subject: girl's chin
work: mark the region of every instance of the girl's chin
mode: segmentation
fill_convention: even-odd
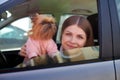
[[[75,48],[77,47],[73,47],[67,46],[62,49],[64,50],[67,51],[65,50],[70,50]]]
[[[68,50],[75,49],[73,47],[69,47],[64,50]]]

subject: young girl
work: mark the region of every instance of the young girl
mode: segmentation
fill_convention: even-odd
[[[31,66],[42,64],[46,64],[47,60],[46,59],[46,55],[47,55],[52,58],[56,56],[58,51],[57,46],[53,39],[52,38],[54,35],[56,31],[56,27],[55,20],[54,18],[50,16],[40,15],[37,14],[37,17],[34,23],[33,24],[32,30],[30,30],[28,34],[29,36],[29,37],[26,43],[25,44],[26,48],[26,52],[27,56],[24,60],[25,65],[28,66],[28,65]],[[30,61],[32,60],[33,62]]]

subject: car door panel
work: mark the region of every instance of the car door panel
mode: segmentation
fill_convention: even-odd
[[[0,75],[0,80],[17,80],[15,79],[20,80],[41,80],[39,79],[46,80],[115,80],[115,77],[114,66],[112,61],[107,61],[103,62],[99,62],[87,64],[85,64],[79,65],[81,64],[69,66],[59,67],[54,68],[40,69],[28,71],[17,72],[11,73],[5,73]]]

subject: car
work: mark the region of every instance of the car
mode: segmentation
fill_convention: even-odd
[[[19,48],[26,42],[27,38],[27,36],[23,34],[27,33],[27,32],[21,29],[11,25],[9,25],[4,28],[0,30],[0,42],[1,46],[0,44],[0,49],[4,49],[13,48],[17,48],[18,47]]]
[[[30,13],[36,11],[42,14],[49,14],[53,16],[57,21],[57,27],[58,31],[54,37],[54,39],[58,46],[60,45],[60,32],[61,26],[66,18],[72,15],[81,15],[87,18],[90,22],[92,26],[94,35],[94,41],[95,45],[91,47],[98,46],[98,52],[99,56],[96,58],[89,59],[85,60],[72,62],[58,63],[53,63],[46,65],[28,67],[20,68],[14,68],[19,64],[25,59],[23,57],[19,55],[20,49],[25,42],[21,40],[27,40],[27,38],[22,34],[21,38],[19,37],[21,41],[21,43],[20,44],[18,40],[11,42],[8,44],[2,42],[0,45],[1,47],[5,44],[6,46],[7,47],[0,48],[0,80],[16,80],[14,79],[21,80],[51,80],[120,80],[120,51],[120,47],[119,43],[120,39],[120,0],[64,0],[66,1],[60,0],[61,1],[55,0],[6,0],[6,2],[1,2],[0,5],[1,9],[0,10],[0,30],[2,30],[15,21],[24,18],[30,18]],[[26,32],[30,30],[31,22],[25,22],[30,24],[27,28],[27,31],[25,31],[26,34]],[[22,33],[24,33],[24,31],[26,27],[19,27],[22,28],[23,32]],[[19,33],[17,30],[17,35],[21,34],[21,31]],[[8,40],[9,35],[6,35],[7,39],[5,40]],[[13,47],[10,46],[13,44],[17,45]],[[12,15],[8,16],[8,11]],[[89,49],[86,53],[90,53]],[[21,21],[18,23],[22,24]],[[17,37],[13,36],[11,36],[15,38]],[[13,26],[8,26],[11,27],[15,27]],[[6,29],[4,33],[7,31]],[[19,28],[16,29],[19,30]],[[0,35],[2,35],[1,32]]]

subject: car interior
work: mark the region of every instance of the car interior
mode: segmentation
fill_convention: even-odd
[[[60,21],[62,15],[66,14],[70,15],[68,14],[82,15],[86,16],[86,17],[90,22],[93,28],[94,38],[95,46],[99,46],[98,31],[98,17],[97,8],[97,4],[96,0],[70,0],[62,1],[64,0],[59,1],[55,0],[50,1],[46,0],[23,0],[19,1],[19,3],[16,2],[16,4],[10,0],[8,2],[8,4],[6,4],[4,3],[0,5],[2,8],[6,6],[8,8],[5,10],[0,10],[0,28],[1,29],[3,28],[12,22],[20,18],[27,17],[29,17],[30,13],[33,12],[37,12],[43,14],[51,14],[56,18],[57,22],[57,29],[59,29]],[[23,61],[24,57],[19,56],[18,54],[22,46],[18,49],[10,49],[4,50],[4,49],[0,51],[0,69],[6,68],[10,68],[15,66]],[[57,44],[57,32],[56,34],[53,38],[56,42]],[[8,12],[12,14],[8,17]],[[60,45],[58,42],[58,47],[60,47]],[[55,4],[57,4],[56,8],[55,5]],[[13,6],[14,4],[14,8]],[[87,4],[88,3],[90,4]]]
[[[89,15],[87,18],[91,24],[92,26],[94,38],[94,45],[99,45],[99,39],[98,36],[99,36],[98,32],[99,34],[98,29],[98,14],[96,12],[95,14]]]

